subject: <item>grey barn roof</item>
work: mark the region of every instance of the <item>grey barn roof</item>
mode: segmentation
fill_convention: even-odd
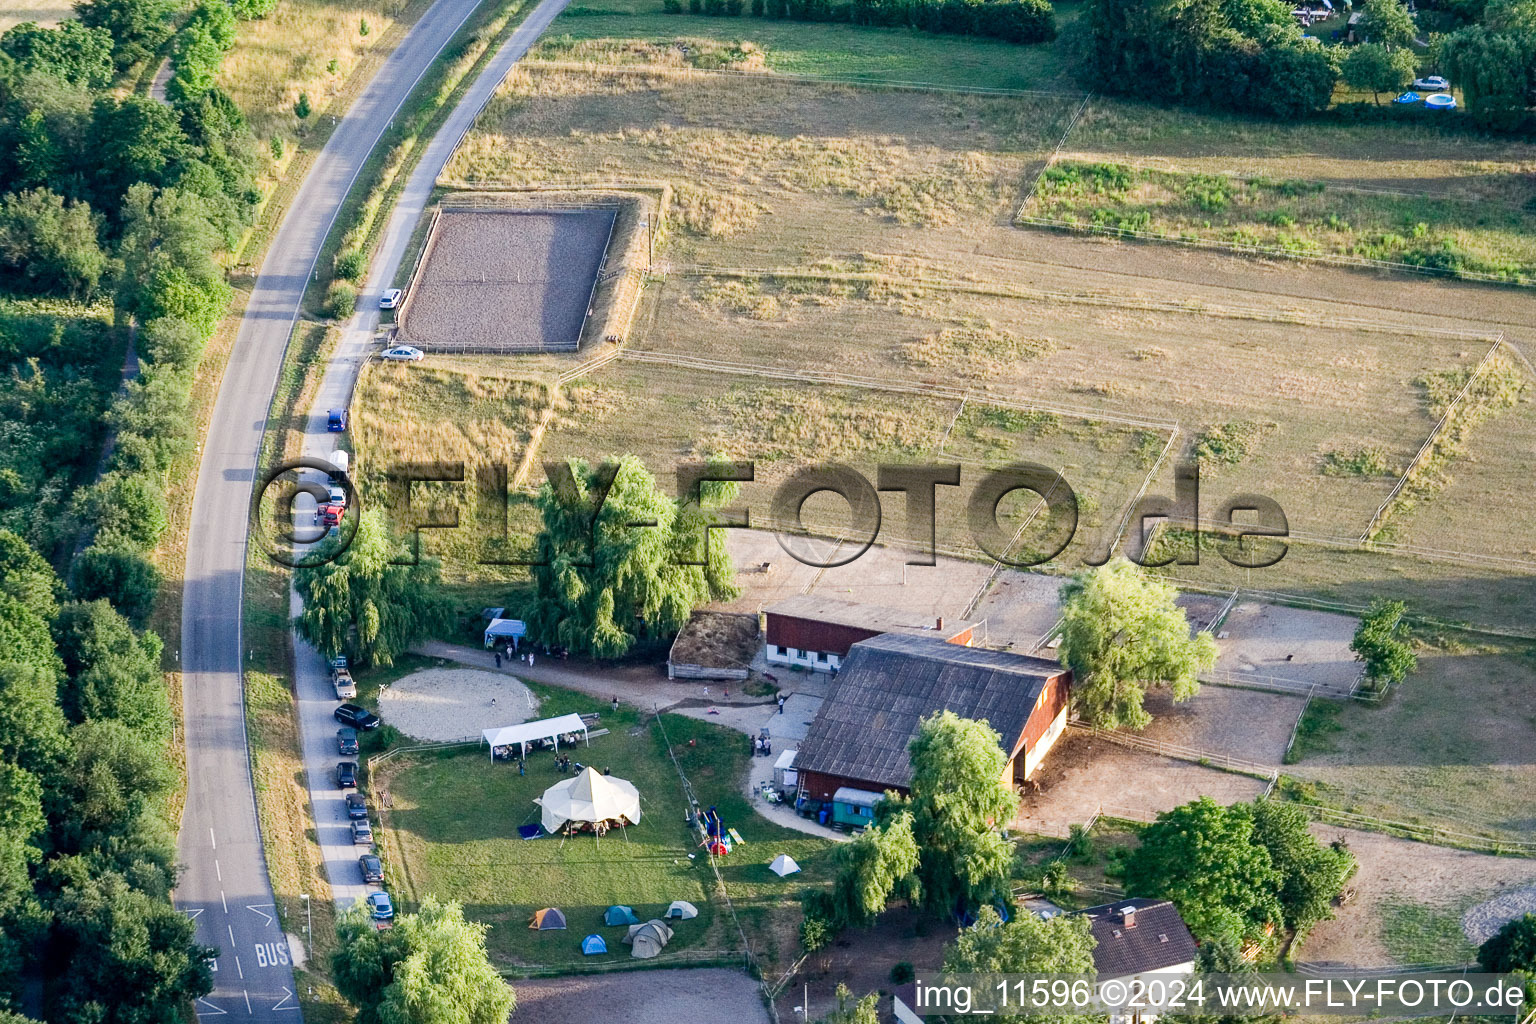
[[[795,764],[798,769],[865,781],[885,787],[908,787],[912,778],[907,746],[917,732],[920,719],[943,709],[967,718],[987,720],[1008,746],[1016,742],[1047,680],[1066,671],[1062,665],[1044,659],[952,644],[934,635],[884,634],[854,644],[800,747]]]
[[[883,632],[926,633],[951,638],[977,626],[978,622],[966,621],[947,622],[942,629],[938,629],[936,620],[881,606],[859,603],[816,594],[800,594],[786,598],[765,608],[765,613]]]
[[[1090,927],[1097,944],[1093,954],[1096,971],[1100,978],[1112,978],[1161,970],[1193,961],[1198,953],[1196,943],[1173,903],[1165,899],[1130,898],[1081,911],[1090,921]],[[1128,907],[1134,908],[1135,927],[1125,928],[1122,911]]]

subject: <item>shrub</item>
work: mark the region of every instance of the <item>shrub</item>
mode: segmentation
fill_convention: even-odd
[[[664,0],[663,5],[663,9],[664,13],[673,14],[679,14],[683,13],[683,8],[681,0]]]
[[[346,281],[332,281],[327,290],[324,307],[326,315],[335,320],[344,320],[352,316],[356,308],[357,292],[355,287]]]
[[[364,275],[367,268],[367,257],[361,249],[354,247],[344,250],[336,256],[334,267],[335,277],[351,281],[359,281]]]
[[[905,961],[901,961],[893,965],[889,976],[892,983],[898,985],[903,985],[913,980],[915,976],[915,969],[912,963]]]
[[[160,581],[159,574],[153,565],[141,555],[132,551],[92,546],[80,554],[74,564],[72,591],[77,599],[83,601],[106,599],[119,613],[141,627],[151,612]]]
[[[752,0],[751,5],[751,14],[755,17],[763,17],[765,10],[764,0]],[[675,3],[675,0],[670,1]]]
[[[299,97],[294,106],[294,114],[301,120],[307,119],[311,114],[313,109],[309,98],[307,92],[301,92]]]
[[[824,918],[808,916],[803,919],[801,926],[801,939],[804,949],[809,953],[814,952],[826,946],[832,937],[833,931],[829,923]]]

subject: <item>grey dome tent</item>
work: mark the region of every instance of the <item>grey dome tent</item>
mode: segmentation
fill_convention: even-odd
[[[675,918],[685,920],[694,918],[698,916],[698,910],[691,902],[680,900],[672,902],[667,911],[665,917],[669,919]]]
[[[657,955],[673,937],[673,930],[661,920],[653,919],[641,924],[630,926],[623,941],[632,946],[631,953],[632,958],[648,959]]]
[[[604,923],[609,926],[636,925],[641,922],[631,907],[624,905],[613,905],[608,908],[604,915]]]

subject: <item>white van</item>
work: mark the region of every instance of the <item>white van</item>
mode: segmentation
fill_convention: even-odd
[[[337,449],[330,455],[329,460],[336,472],[332,476],[339,476],[347,474],[349,470],[349,454],[346,450]]]

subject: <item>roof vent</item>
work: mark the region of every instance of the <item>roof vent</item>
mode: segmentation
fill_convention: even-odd
[[[1136,927],[1136,908],[1132,905],[1127,905],[1121,908],[1122,923],[1126,929],[1131,929]]]
[[[1112,933],[1114,938],[1119,938],[1122,936],[1122,932],[1118,929],[1113,929]]]
[[[936,630],[943,630],[944,626],[944,620],[942,616],[938,616],[936,622]]]
[[[1169,941],[1166,933],[1159,933],[1159,943],[1166,943]]]

